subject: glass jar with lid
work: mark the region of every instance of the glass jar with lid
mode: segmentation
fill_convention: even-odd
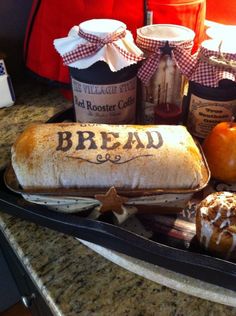
[[[156,24],[143,27],[137,30],[137,44],[144,52],[146,59],[139,70],[138,75],[142,84],[142,110],[141,121],[145,124],[176,124],[180,122],[182,117],[182,100],[185,82],[185,78],[184,74],[189,71],[188,67],[192,64],[188,61],[191,59],[191,51],[193,44],[194,32],[188,28],[182,26],[170,24]]]
[[[216,124],[223,121],[232,121],[236,116],[236,46],[232,40],[227,40],[223,41],[218,39],[209,39],[202,43],[195,60],[192,74],[189,77],[189,85],[187,97],[185,102],[186,112],[186,122],[189,132],[200,139],[204,139]]]
[[[138,62],[142,60],[143,53],[135,44],[131,33],[126,29],[126,25],[121,21],[110,19],[93,19],[81,23],[70,30],[68,37],[55,40],[54,43],[55,47],[62,57],[64,64],[69,66],[70,71],[73,95],[76,121],[83,122],[121,124],[135,123],[136,113],[136,86]]]

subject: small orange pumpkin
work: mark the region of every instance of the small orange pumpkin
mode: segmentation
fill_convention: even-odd
[[[210,169],[213,178],[221,180],[225,182],[236,182],[236,122],[221,122],[216,125],[211,131],[207,137],[204,141],[202,147]]]

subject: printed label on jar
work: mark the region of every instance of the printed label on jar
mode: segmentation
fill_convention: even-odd
[[[124,82],[113,84],[103,85],[83,83],[72,77],[72,84],[76,121],[79,122],[93,122],[97,123],[120,124],[129,124],[135,122],[136,102],[136,77]]]
[[[230,121],[236,112],[236,100],[224,101],[215,101],[204,99],[192,94],[190,99],[189,110],[187,125],[190,132],[194,135],[201,138],[205,138],[207,136],[214,126],[223,121]]]

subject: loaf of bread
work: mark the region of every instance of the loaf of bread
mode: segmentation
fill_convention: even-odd
[[[39,188],[105,188],[113,186],[117,188],[130,189],[190,189],[198,187],[202,178],[202,156],[194,141],[184,126],[167,126],[163,125],[157,126],[119,125],[68,123],[55,123],[29,126],[19,137],[12,148],[12,165],[19,183],[26,189]]]

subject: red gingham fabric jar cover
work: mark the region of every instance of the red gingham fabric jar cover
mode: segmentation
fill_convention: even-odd
[[[148,52],[148,55],[138,72],[138,76],[145,85],[148,83],[152,76],[158,69],[159,64],[162,54],[162,48],[166,45],[167,41],[165,40],[157,40],[141,36],[138,32],[136,42],[138,46],[143,50]],[[174,62],[177,66],[182,74],[188,77],[192,73],[194,66],[194,60],[191,54],[191,52],[193,45],[192,39],[187,41],[168,41],[168,44],[171,50],[171,56]]]
[[[56,39],[54,41],[55,48],[61,56],[65,65],[80,69],[85,69],[89,67],[97,61],[103,61],[107,63],[112,71],[117,71],[121,69],[143,60],[143,53],[134,42],[133,37],[131,33],[123,22],[111,19],[93,19],[91,20],[85,21],[71,28],[67,37]]]
[[[118,45],[116,43],[117,40],[124,38],[126,34],[126,30],[123,28],[120,29],[122,30],[108,34],[108,36],[104,38],[101,38],[98,36],[84,32],[80,29],[79,30],[78,35],[88,41],[87,42],[86,44],[82,44],[77,46],[76,49],[70,51],[62,56],[64,64],[67,65],[76,61],[79,59],[92,55],[95,53],[105,45],[110,44],[114,45],[117,49],[127,60],[138,61],[144,59],[140,56],[138,56],[127,51],[127,50],[123,49]]]
[[[236,82],[236,51],[235,49],[235,53],[229,52],[220,51],[219,48],[220,42],[213,40],[208,40],[203,42],[197,54],[193,58],[192,63],[193,67],[192,71],[188,77],[188,79],[192,81],[208,87],[218,87],[221,80],[226,79]]]

